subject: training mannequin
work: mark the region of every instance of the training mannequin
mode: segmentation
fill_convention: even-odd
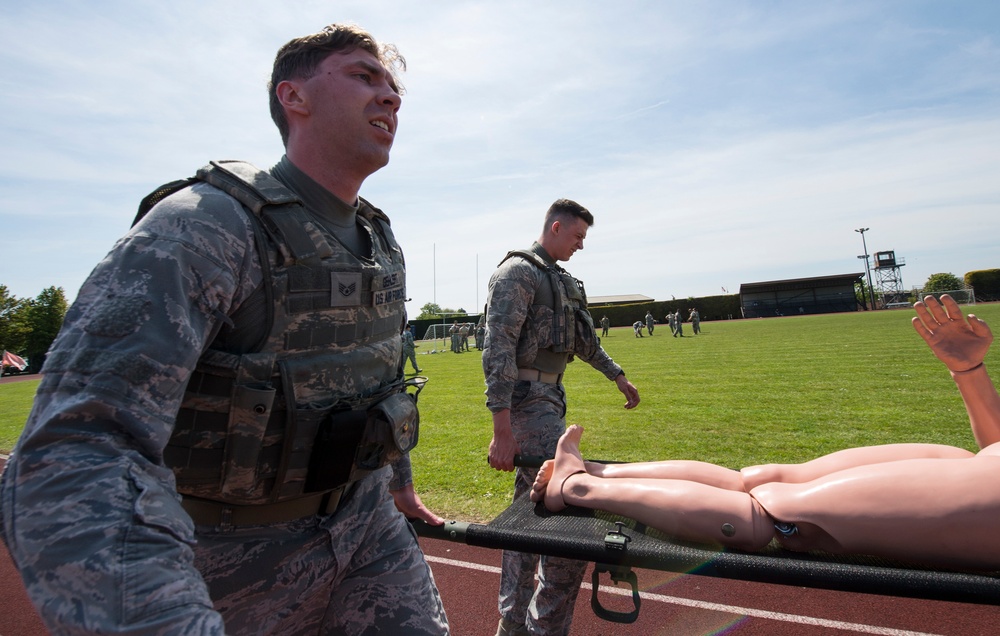
[[[980,452],[936,444],[894,444],[842,450],[802,464],[753,466],[738,471],[707,463],[692,461],[604,464],[583,461],[579,448],[583,428],[571,426],[559,440],[555,459],[544,463],[529,495],[554,512],[571,505],[602,510],[630,517],[679,539],[712,543],[744,550],[763,549],[774,537],[786,548],[798,551],[821,550],[833,553],[868,554],[920,562],[928,565],[1000,570],[1000,491],[995,486],[1000,480],[1000,398],[982,363],[993,337],[986,323],[970,314],[966,322],[957,303],[945,294],[940,301],[930,296],[915,304],[914,328],[951,372],[965,404]]]

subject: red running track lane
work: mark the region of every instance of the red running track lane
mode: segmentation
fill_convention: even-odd
[[[43,636],[48,634],[40,618],[28,599],[19,575],[13,565],[5,546],[0,541],[0,596],[3,610],[0,616],[0,636]]]

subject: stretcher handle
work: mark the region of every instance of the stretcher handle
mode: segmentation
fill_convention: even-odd
[[[514,467],[535,468],[540,468],[543,462],[551,458],[540,456],[538,456],[515,454],[513,461]]]
[[[442,526],[432,526],[420,519],[407,519],[419,537],[446,540],[459,543],[467,543],[467,535],[470,523],[458,521],[446,521]]]
[[[592,575],[592,590],[591,603],[592,609],[597,616],[605,621],[627,624],[635,622],[640,614],[641,599],[638,589],[637,578],[634,572],[628,566],[620,566],[596,563]],[[629,612],[620,612],[607,609],[601,605],[598,595],[600,584],[600,573],[608,573],[615,584],[625,582],[629,584],[632,592],[633,610]]]
[[[513,462],[515,467],[536,468],[540,468],[543,462],[552,458],[548,457],[527,455],[515,454]],[[623,463],[615,460],[586,459],[585,461],[597,463],[606,464]]]

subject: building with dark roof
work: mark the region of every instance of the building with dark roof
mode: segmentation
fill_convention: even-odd
[[[864,280],[864,273],[857,273],[740,284],[740,304],[744,318],[769,317],[787,315],[814,314],[856,311],[865,306],[860,304],[856,291],[856,285]]]

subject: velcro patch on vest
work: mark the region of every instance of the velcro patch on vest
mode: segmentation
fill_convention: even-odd
[[[346,272],[331,272],[331,297],[330,306],[335,307],[358,306],[362,304],[361,300],[362,286],[362,274],[359,272],[354,273]]]
[[[404,276],[401,271],[384,275],[380,279],[376,278],[378,284],[376,288],[373,292],[373,306],[378,306],[405,301],[405,291]]]

